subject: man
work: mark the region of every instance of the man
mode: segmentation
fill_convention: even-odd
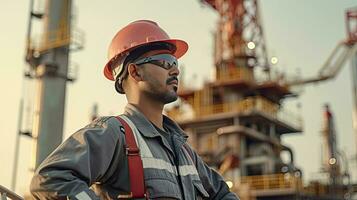
[[[120,121],[115,117],[102,117],[95,120],[89,125],[75,133],[56,149],[37,169],[31,184],[31,192],[36,199],[56,199],[60,198],[79,199],[115,199],[132,198],[133,191],[141,182],[129,183],[133,176],[137,175],[137,180],[143,179],[145,187],[145,199],[183,199],[187,200],[202,199],[238,199],[229,189],[220,175],[206,165],[196,153],[186,144],[187,136],[175,122],[162,114],[164,105],[177,99],[178,76],[179,72],[177,60],[186,53],[188,46],[185,41],[172,39],[153,21],[141,20],[132,23],[120,30],[113,39],[109,48],[109,60],[104,69],[104,75],[110,80],[115,80],[115,87],[118,92],[126,95],[128,102],[124,114],[119,118],[127,122]],[[140,153],[140,158],[142,165],[135,166],[135,170],[131,169],[128,157],[134,155],[128,152],[129,141],[125,139],[129,135],[129,129],[133,131]],[[126,122],[130,128],[123,128]],[[139,177],[140,171],[143,171],[143,177]]]

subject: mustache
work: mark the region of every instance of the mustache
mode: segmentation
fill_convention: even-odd
[[[173,81],[176,80],[178,83],[178,79],[175,75],[174,77],[171,77],[167,79],[166,83],[168,84]]]

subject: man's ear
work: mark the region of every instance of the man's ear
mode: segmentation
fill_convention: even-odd
[[[129,76],[131,76],[134,80],[138,81],[142,81],[142,78],[141,73],[138,69],[136,65],[132,63],[131,62],[128,66],[128,72]]]

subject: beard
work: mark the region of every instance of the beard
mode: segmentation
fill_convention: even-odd
[[[171,86],[174,88],[172,89],[167,88],[170,87],[168,81],[165,82],[166,85],[164,85],[156,79],[153,77],[145,77],[144,79],[146,80],[147,84],[147,86],[144,92],[148,97],[164,104],[167,104],[175,101],[178,99],[177,90],[178,89],[177,86]]]

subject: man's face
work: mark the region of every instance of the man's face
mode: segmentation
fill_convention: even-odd
[[[173,67],[169,69],[165,69],[155,64],[151,63],[145,63],[136,67],[140,68],[142,81],[139,82],[139,87],[141,92],[145,95],[156,100],[165,104],[170,103],[174,101],[178,98],[177,92],[178,86],[178,79],[179,71],[178,67]],[[164,54],[170,54],[170,51],[166,50],[155,50],[144,54],[141,58],[155,55]]]

